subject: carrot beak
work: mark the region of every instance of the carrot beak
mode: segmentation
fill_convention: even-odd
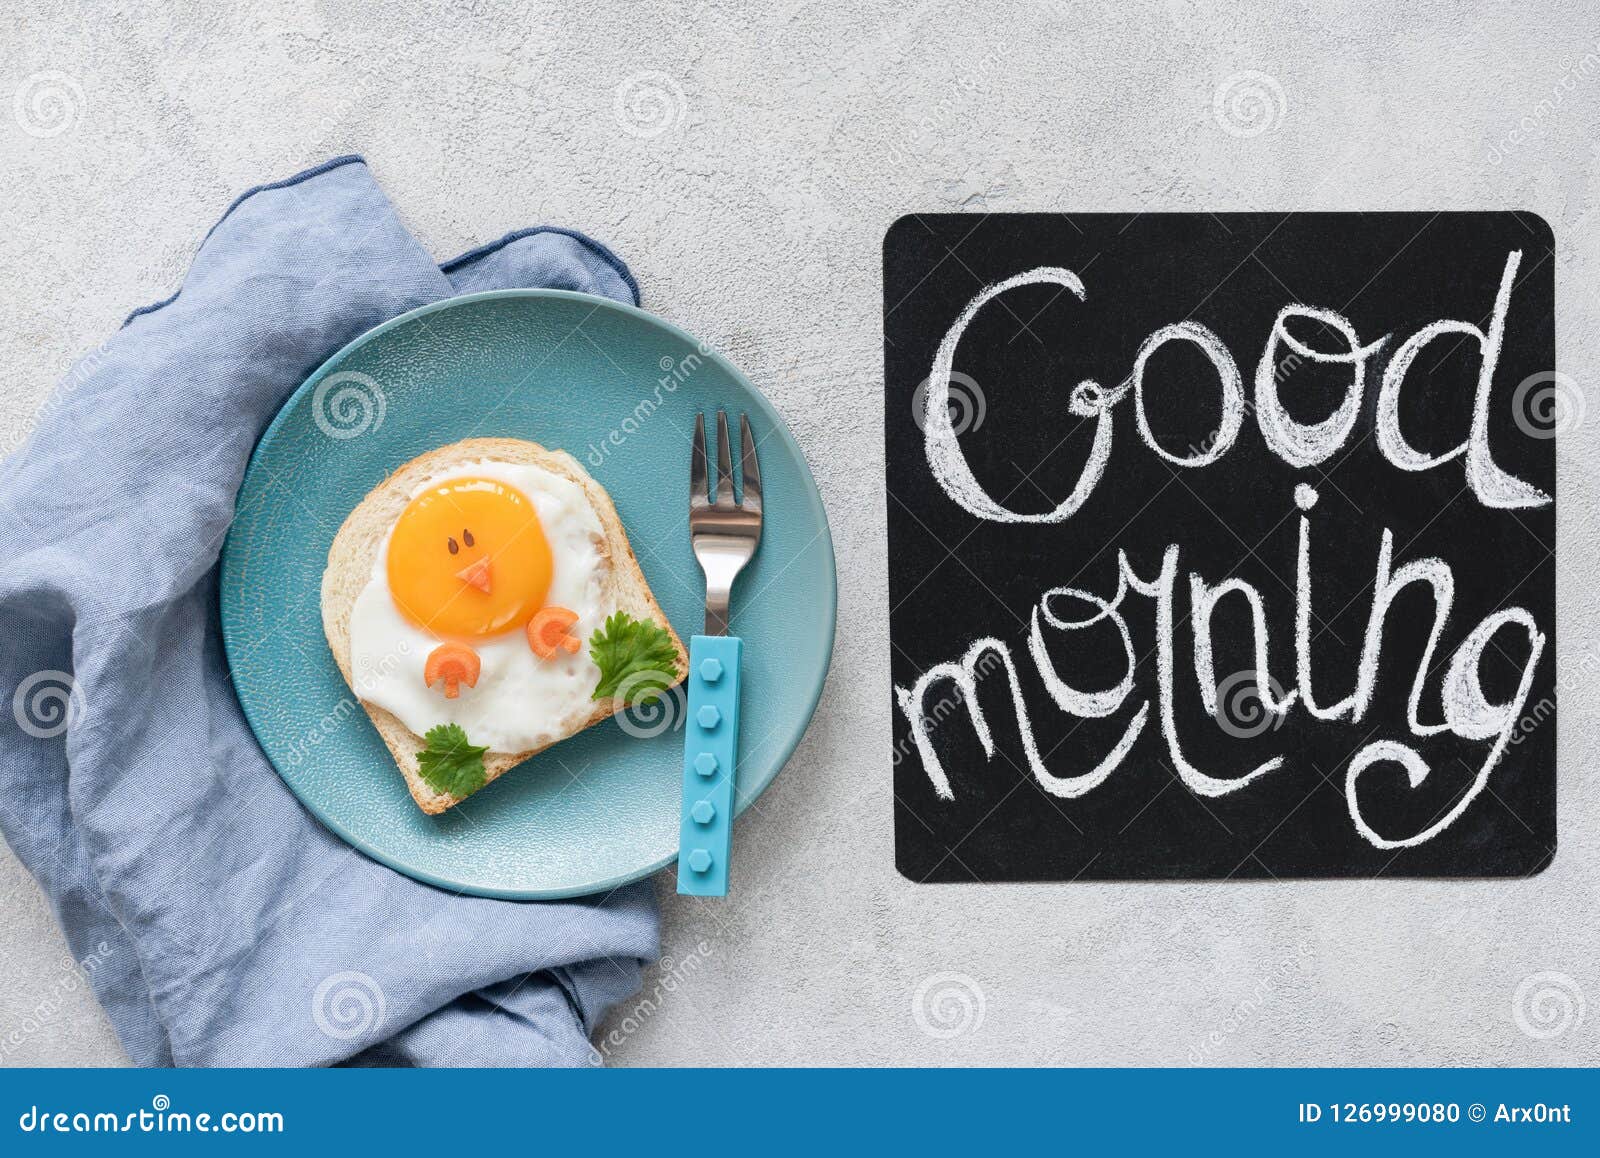
[[[490,593],[492,588],[490,563],[487,557],[479,559],[456,573],[457,577],[470,586],[486,594]]]

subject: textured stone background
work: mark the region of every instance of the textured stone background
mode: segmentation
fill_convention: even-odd
[[[391,0],[186,6],[20,2],[0,13],[0,424],[9,446],[71,362],[136,306],[175,288],[197,241],[236,192],[344,151],[362,152],[421,239],[443,257],[527,223],[557,223],[591,231],[631,262],[651,308],[721,347],[768,391],[806,450],[830,512],[840,568],[839,648],[820,715],[792,764],[740,829],[741,890],[725,905],[682,904],[663,881],[670,969],[647,979],[645,1004],[613,1022],[603,1047],[614,1063],[1600,1063],[1600,821],[1592,580],[1597,558],[1594,466],[1600,411],[1560,442],[1561,847],[1552,869],[1530,882],[914,887],[892,865],[880,367],[879,242],[888,223],[907,210],[1533,209],[1553,224],[1562,253],[1557,275],[1559,364],[1587,392],[1596,389],[1600,173],[1600,19],[1580,0],[1551,5],[1279,5],[1267,16],[1207,3],[1021,4],[770,4],[401,5]],[[123,1058],[104,1017],[68,971],[65,946],[29,876],[0,852],[0,1036],[30,1025],[6,1063],[117,1063]],[[1523,979],[1548,970],[1588,1012],[1549,1039],[1519,1029],[1513,1001]],[[1213,113],[1214,93],[1245,70],[1272,77],[1261,133],[1232,136]],[[665,102],[627,132],[616,105],[619,86],[645,72]],[[67,104],[14,111],[13,94],[43,85]]]

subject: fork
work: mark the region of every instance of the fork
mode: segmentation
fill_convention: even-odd
[[[755,445],[747,416],[740,416],[742,490],[737,498],[733,486],[729,428],[725,411],[717,411],[717,468],[715,493],[709,492],[704,416],[697,413],[691,453],[689,521],[692,550],[706,578],[705,632],[692,637],[690,648],[678,881],[679,894],[724,897],[727,891],[737,752],[741,638],[728,634],[732,584],[759,547],[762,529],[762,486]]]

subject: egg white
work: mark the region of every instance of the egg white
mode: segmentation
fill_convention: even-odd
[[[375,561],[371,577],[354,604],[350,627],[354,684],[358,697],[392,713],[410,730],[420,735],[439,724],[460,724],[471,743],[505,754],[526,751],[556,740],[584,722],[593,709],[591,696],[600,674],[588,656],[587,641],[611,611],[605,600],[609,565],[603,552],[606,535],[583,487],[540,467],[487,460],[455,467],[430,478],[414,490],[412,497],[451,478],[487,477],[518,489],[534,504],[552,554],[552,578],[546,602],[573,610],[580,616],[570,631],[586,644],[576,655],[560,651],[549,661],[534,655],[521,628],[470,642],[482,660],[476,687],[463,686],[453,701],[422,682],[426,657],[442,641],[405,618],[394,602],[386,578],[388,535]]]

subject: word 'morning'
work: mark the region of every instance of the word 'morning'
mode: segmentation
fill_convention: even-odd
[[[1386,622],[1392,605],[1404,589],[1415,584],[1432,594],[1435,615],[1406,698],[1408,730],[1415,739],[1446,732],[1465,740],[1492,742],[1469,788],[1443,816],[1410,837],[1385,837],[1371,825],[1361,806],[1357,783],[1372,765],[1389,762],[1402,768],[1412,789],[1418,789],[1431,771],[1417,749],[1394,738],[1366,742],[1347,764],[1344,787],[1350,820],[1363,838],[1379,849],[1409,848],[1428,841],[1453,824],[1481,794],[1518,728],[1547,639],[1527,610],[1511,606],[1485,616],[1455,649],[1441,684],[1442,721],[1422,720],[1422,694],[1455,599],[1455,574],[1443,560],[1429,556],[1394,567],[1392,531],[1383,529],[1376,562],[1372,600],[1357,669],[1348,695],[1326,703],[1315,689],[1311,651],[1312,589],[1309,511],[1316,501],[1316,491],[1302,483],[1295,496],[1301,510],[1295,591],[1294,687],[1280,697],[1272,694],[1278,684],[1269,673],[1268,616],[1261,591],[1237,577],[1213,584],[1191,570],[1186,577],[1193,637],[1193,665],[1203,710],[1220,721],[1211,619],[1220,601],[1231,594],[1245,601],[1251,616],[1257,695],[1264,709],[1281,719],[1296,705],[1315,719],[1360,725],[1373,707]],[[1122,605],[1131,592],[1155,602],[1156,712],[1169,759],[1183,785],[1199,796],[1216,797],[1233,793],[1282,767],[1284,758],[1276,755],[1240,776],[1214,775],[1196,766],[1184,752],[1174,707],[1178,685],[1174,642],[1180,551],[1176,544],[1165,547],[1159,572],[1151,579],[1138,575],[1125,550],[1119,550],[1117,589],[1109,599],[1078,588],[1056,587],[1045,592],[1032,609],[1028,649],[1038,675],[1056,708],[1077,719],[1107,718],[1121,711],[1134,690],[1136,657]],[[1050,770],[1039,750],[1012,651],[1002,640],[986,636],[973,642],[960,660],[930,666],[909,688],[896,685],[895,695],[934,791],[944,801],[956,795],[930,735],[930,716],[924,709],[929,689],[945,680],[955,684],[985,755],[992,761],[996,745],[978,696],[978,676],[998,660],[1005,677],[1029,771],[1044,791],[1061,798],[1077,798],[1101,786],[1122,764],[1149,723],[1151,704],[1148,698],[1133,709],[1119,738],[1094,767],[1064,776]],[[1070,684],[1047,651],[1044,627],[1059,635],[1085,629],[1108,621],[1120,635],[1126,666],[1124,678],[1113,688],[1085,691]],[[1515,694],[1503,703],[1490,703],[1481,684],[1480,661],[1497,634],[1506,630],[1520,631],[1528,646]],[[1094,609],[1085,619],[1065,620],[1051,605],[1068,597]]]

